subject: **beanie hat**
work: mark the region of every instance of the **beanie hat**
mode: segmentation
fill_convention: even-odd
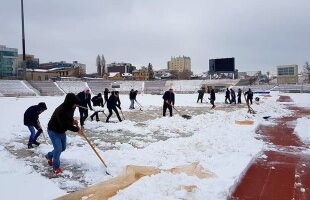
[[[44,102],[40,102],[38,105],[39,110],[43,110],[41,111],[47,110],[47,107],[45,103]]]

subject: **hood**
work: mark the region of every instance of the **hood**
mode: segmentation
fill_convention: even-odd
[[[64,103],[65,104],[69,106],[69,105],[72,106],[75,104],[78,104],[79,100],[77,96],[73,93],[68,93],[65,98]]]

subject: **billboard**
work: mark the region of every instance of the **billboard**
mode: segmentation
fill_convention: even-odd
[[[218,59],[210,59],[209,62],[209,71],[212,72],[234,72],[235,70],[235,59],[233,58],[220,58]]]

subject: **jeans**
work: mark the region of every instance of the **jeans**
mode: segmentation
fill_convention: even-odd
[[[49,159],[53,159],[53,169],[56,169],[60,167],[60,156],[63,151],[65,151],[66,147],[66,135],[64,132],[63,134],[54,132],[49,130],[47,130],[49,136],[52,142],[54,150],[50,152],[49,151],[46,157]]]
[[[33,126],[28,126],[29,132],[30,130],[30,135],[29,139],[28,144],[32,144],[33,142],[37,140],[37,139],[43,131],[42,130],[42,129],[36,127],[37,131],[38,130],[36,134],[35,131],[35,127]]]

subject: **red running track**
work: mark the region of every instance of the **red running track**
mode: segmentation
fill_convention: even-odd
[[[294,129],[294,122],[296,119],[310,114],[310,109],[301,108],[296,106],[292,106],[287,108],[293,111],[293,115],[276,120],[276,126],[266,126],[262,125],[257,128],[257,133],[263,135],[263,139],[276,147],[274,151],[266,151],[262,153],[267,156],[257,155],[257,156],[253,163],[250,164],[237,184],[234,188],[231,195],[228,199],[237,200],[310,200],[310,156],[302,153],[301,149],[309,148],[293,133]],[[284,102],[293,102],[289,96],[281,96],[277,101]]]

